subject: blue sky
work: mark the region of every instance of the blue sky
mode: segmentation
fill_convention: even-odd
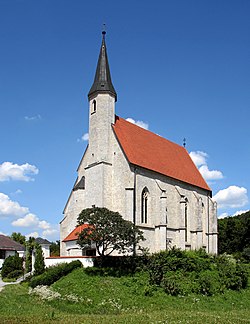
[[[233,215],[238,212],[249,210],[250,174],[249,170],[250,154],[249,122],[250,118],[250,4],[248,0],[202,1],[194,0],[122,1],[42,0],[0,0],[0,99],[1,119],[0,136],[1,140],[0,161],[0,232],[6,234],[18,231],[26,235],[38,235],[54,240],[59,238],[58,225],[63,216],[62,212],[75,180],[77,167],[87,144],[86,137],[88,130],[88,105],[87,94],[92,84],[101,43],[102,23],[107,24],[107,35],[106,40],[113,83],[118,95],[116,113],[123,117],[143,122],[148,129],[179,144],[186,138],[188,150],[212,189],[218,204],[218,216]]]

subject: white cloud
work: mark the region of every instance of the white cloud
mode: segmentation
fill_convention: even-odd
[[[32,175],[37,175],[39,171],[37,167],[28,163],[22,164],[23,165],[14,164],[11,162],[3,162],[0,166],[0,181],[18,180],[22,181],[26,181],[26,182],[34,180],[31,176]]]
[[[82,136],[82,140],[84,141],[88,141],[89,139],[89,135],[90,134],[86,133]]]
[[[39,237],[39,233],[35,231],[36,232],[32,232],[26,235],[25,234],[26,239],[29,239],[29,237],[34,237],[35,238]]]
[[[230,215],[226,212],[221,214],[218,216],[218,219],[222,219],[227,217]]]
[[[45,229],[43,230],[50,229],[51,226],[50,223],[46,222],[48,221],[42,220],[44,221],[39,221],[38,226],[40,229]]]
[[[29,211],[30,210],[26,207],[22,207],[18,202],[13,201],[6,195],[2,193],[0,193],[0,216],[22,216],[28,213]]]
[[[5,233],[1,231],[0,230],[0,234],[5,236],[9,236],[10,235]]]
[[[57,240],[59,236],[59,230],[54,228],[50,228],[52,229],[48,229],[42,232],[42,236],[47,239],[53,240]]]
[[[148,123],[146,123],[142,121],[138,120],[139,121],[135,121],[135,120],[131,118],[127,118],[126,120],[131,123],[132,123],[138,126],[147,130],[148,130],[149,126]]]
[[[238,210],[240,211],[236,211],[233,215],[234,216],[240,215],[249,211],[250,210]]]
[[[84,133],[80,139],[78,137],[77,142],[88,141],[89,139],[89,133],[85,133],[85,135]]]
[[[86,134],[83,134],[81,138],[83,142],[84,141],[88,141],[89,139],[89,133],[84,133]]]
[[[54,225],[54,226],[44,220],[40,220],[35,214],[29,213],[24,216],[12,222],[13,227],[14,226],[21,227],[32,227],[35,231],[32,233],[26,235],[26,237],[33,236],[31,237],[36,237],[41,236],[45,238],[52,238],[56,240],[59,236],[59,232],[57,228],[58,226]],[[40,230],[43,231],[39,235]]]
[[[14,226],[23,227],[34,227],[38,225],[39,221],[38,217],[35,215],[31,213],[29,213],[23,217],[16,220],[12,222],[13,227]]]
[[[39,114],[35,116],[32,116],[28,117],[30,116],[26,116],[23,118],[27,121],[37,121],[42,119],[41,115]]]
[[[249,211],[250,210],[238,210],[240,211],[236,211],[233,215],[231,215],[226,212],[225,212],[218,216],[219,219],[222,219],[227,217],[240,215]]]
[[[217,180],[222,179],[223,177],[223,175],[221,171],[215,170],[209,170],[207,163],[208,154],[204,152],[200,151],[193,152],[192,150],[189,155],[195,164],[199,169],[199,170],[203,177],[206,181]]]
[[[247,189],[243,187],[234,186],[230,186],[227,188],[219,191],[213,198],[218,204],[218,208],[236,208],[245,206],[248,202]]]
[[[198,167],[202,165],[206,165],[207,163],[206,161],[208,157],[208,154],[204,152],[200,151],[192,152],[194,151],[190,152],[190,156],[193,161],[197,167]]]
[[[35,214],[29,213],[23,217],[16,220],[12,222],[13,227],[14,226],[21,227],[30,227],[37,228],[45,230],[50,229],[51,225],[46,221],[44,220],[40,220]]]
[[[205,180],[209,181],[210,180],[215,180],[222,179],[223,177],[223,175],[221,171],[215,170],[209,170],[207,165],[202,165],[199,169],[200,172]]]

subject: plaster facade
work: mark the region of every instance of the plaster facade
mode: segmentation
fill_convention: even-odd
[[[105,207],[113,211],[119,212],[125,219],[135,223],[144,233],[146,239],[141,245],[153,252],[167,249],[174,246],[184,249],[196,249],[203,248],[210,253],[217,253],[217,211],[216,203],[212,200],[210,191],[147,169],[129,163],[112,127],[115,122],[115,97],[112,93],[97,91],[89,99],[89,143],[78,168],[78,175],[75,185],[84,177],[84,188],[72,190],[64,211],[64,218],[60,223],[61,239],[61,256],[74,255],[82,255],[76,246],[69,247],[63,240],[77,225],[77,217],[82,210],[93,206],[100,207]],[[141,214],[145,213],[146,207],[146,216]]]

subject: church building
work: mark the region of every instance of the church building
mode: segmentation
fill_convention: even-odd
[[[211,198],[213,194],[184,147],[131,123],[115,114],[115,106],[117,99],[117,94],[112,83],[107,54],[105,39],[105,32],[103,32],[100,52],[93,84],[88,94],[89,104],[89,142],[81,161],[77,170],[78,175],[65,207],[64,212],[64,217],[60,224],[61,256],[73,256],[92,255],[96,252],[92,250],[83,251],[76,243],[77,236],[81,229],[77,224],[78,215],[84,208],[99,207],[105,207],[112,211],[119,212],[125,219],[134,223],[144,233],[145,241],[140,244],[148,248],[151,253],[170,248],[174,246],[186,250],[203,248],[210,253],[217,253],[217,212],[216,203]]]

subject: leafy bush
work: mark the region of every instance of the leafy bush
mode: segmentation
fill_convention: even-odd
[[[191,293],[196,293],[208,295],[212,295],[217,293],[222,292],[226,289],[238,290],[246,288],[248,283],[248,274],[247,265],[243,264],[236,260],[231,256],[226,255],[218,256],[212,256],[201,250],[197,251],[182,251],[175,248],[171,250],[157,253],[152,256],[149,261],[148,267],[150,278],[150,284],[155,285],[162,286],[166,293],[173,295],[185,295]]]
[[[201,294],[210,296],[222,291],[222,286],[221,288],[219,273],[216,271],[206,270],[199,273],[198,278],[198,289],[197,293],[201,293]]]
[[[35,276],[31,279],[29,285],[33,288],[39,285],[45,285],[49,286],[62,277],[68,274],[77,268],[82,267],[82,263],[78,260],[69,263],[65,263],[54,266],[47,268],[45,272],[41,275]]]
[[[178,272],[170,271],[166,273],[165,273],[162,280],[162,286],[165,292],[170,295],[175,296],[184,294],[183,293],[183,288],[181,284],[181,282],[183,278],[183,274],[182,272]]]
[[[9,279],[16,279],[22,276],[23,274],[23,270],[15,270],[11,272],[7,275],[8,280]]]
[[[247,262],[250,262],[250,247],[247,247],[243,249],[242,256]]]
[[[4,262],[2,267],[1,274],[3,278],[7,278],[10,273],[16,270],[24,271],[23,270],[23,259],[21,258],[17,255],[13,256],[10,256],[6,258]]]
[[[148,267],[150,275],[150,282],[153,284],[160,285],[161,282],[165,273],[169,271],[176,271],[181,270],[185,272],[199,272],[203,270],[211,268],[211,261],[212,257],[203,250],[195,251],[185,251],[175,248],[167,251],[163,251],[152,255],[149,262]]]
[[[219,256],[215,259],[215,263],[219,273],[221,283],[225,286],[226,289],[238,290],[246,288],[248,283],[248,269],[247,265],[241,263],[241,262],[237,261],[230,255],[229,255],[224,254]]]
[[[138,271],[144,269],[148,262],[148,257],[146,256],[109,256],[102,258],[98,258],[98,257],[94,259],[94,264],[95,268],[100,268],[99,273],[97,269],[93,270],[89,268],[88,267],[89,274],[95,274],[92,272],[96,272],[99,275],[109,275],[119,277],[124,275],[133,274]]]

